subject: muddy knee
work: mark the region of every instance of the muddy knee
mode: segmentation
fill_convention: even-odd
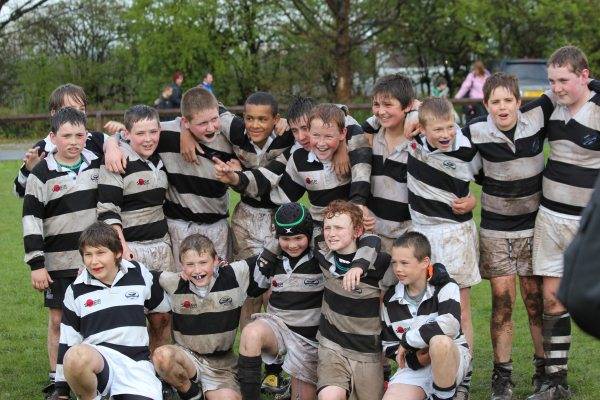
[[[72,347],[65,353],[63,361],[63,366],[65,373],[72,372],[81,372],[86,370],[92,368],[96,357],[95,350],[89,346],[85,345],[77,345]]]
[[[171,370],[174,364],[175,356],[175,351],[171,346],[167,345],[155,349],[152,355],[152,361],[157,371],[166,371]]]
[[[431,358],[433,359],[446,357],[450,351],[451,352],[455,345],[452,339],[447,336],[443,335],[436,335],[430,339],[429,346],[429,353]]]

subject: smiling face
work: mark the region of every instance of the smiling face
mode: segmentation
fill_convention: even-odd
[[[146,159],[152,155],[157,148],[160,136],[160,125],[158,121],[154,119],[145,119],[134,123],[130,131],[125,131],[125,139],[129,140],[131,148],[142,158]]]
[[[308,120],[308,115],[304,115],[297,119],[298,120],[289,121],[289,125],[293,135],[296,142],[300,145],[306,150],[310,150],[310,132]]]
[[[82,253],[84,263],[88,272],[96,279],[105,284],[110,285],[112,284],[118,271],[118,263],[122,253],[114,253],[109,248],[102,246],[97,247],[91,246],[84,246]]]
[[[321,119],[315,118],[310,123],[310,147],[317,157],[321,162],[330,161],[340,144],[346,137],[346,129],[340,130],[339,127],[333,124],[324,123]]]
[[[56,133],[51,132],[50,136],[51,142],[55,145],[57,150],[55,157],[58,161],[64,164],[75,164],[80,160],[81,154],[87,139],[87,134],[85,126],[78,124],[74,125],[68,122],[61,125],[58,129]]]
[[[382,127],[386,129],[394,129],[403,126],[406,115],[405,111],[409,111],[403,108],[399,100],[387,94],[378,94],[373,97],[372,108],[373,114],[377,117]]]
[[[245,104],[244,109],[244,118],[245,128],[248,136],[253,143],[259,147],[263,146],[272,132],[279,119],[279,115],[273,115],[273,111],[270,105]]]
[[[518,111],[521,103],[509,89],[502,86],[500,86],[493,89],[488,100],[485,104],[485,106],[493,121],[497,128],[503,131],[507,131],[511,129],[516,125],[518,117]]]
[[[443,119],[436,119],[428,121],[422,128],[422,130],[429,144],[434,147],[442,151],[448,151],[452,149],[456,134],[456,128],[453,116]]]
[[[548,68],[548,77],[552,91],[556,97],[556,101],[563,106],[570,107],[587,100],[589,93],[587,83],[589,76],[589,70],[585,69],[579,74],[573,73],[571,65],[560,66],[550,65]]]
[[[282,236],[284,235],[278,237],[278,241],[282,251],[291,257],[297,257],[301,255],[308,247],[309,243],[309,239],[306,235],[302,234],[296,234],[298,235]]]
[[[189,250],[180,255],[183,270],[193,284],[198,287],[203,287],[209,285],[214,274],[214,268],[218,266],[219,261],[217,256],[212,256],[206,252],[199,253],[195,250]]]
[[[213,142],[220,129],[220,122],[218,108],[209,108],[195,113],[191,119],[184,117],[183,116],[182,121],[186,129],[190,130],[194,137],[200,142],[207,144]]]
[[[357,250],[356,240],[362,233],[362,227],[355,228],[353,224],[350,216],[344,213],[339,213],[324,219],[324,223],[323,232],[325,241],[329,249],[337,252],[341,254],[349,254]]]
[[[415,256],[413,247],[401,247],[393,246],[391,254],[391,263],[394,273],[400,282],[405,286],[409,286],[419,281],[427,280],[427,269],[430,263],[430,257],[425,257],[420,262]]]

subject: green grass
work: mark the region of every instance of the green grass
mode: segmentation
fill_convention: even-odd
[[[0,310],[2,317],[0,321],[0,400],[41,398],[40,390],[47,380],[47,359],[45,347],[46,329],[46,311],[43,307],[42,296],[31,288],[28,269],[23,261],[21,214],[21,201],[13,196],[11,185],[20,162],[0,162],[0,258],[2,262],[0,270]],[[472,289],[472,307],[475,335],[475,354],[472,399],[489,399],[489,381],[492,357],[488,326],[491,306],[488,282],[483,282]],[[600,344],[574,327],[569,380],[577,399],[600,399],[600,363]],[[518,300],[515,312],[515,333],[513,357],[515,372],[513,377],[516,384],[515,399],[523,399],[529,394],[530,386],[532,348],[530,342],[523,305]],[[479,208],[476,208],[476,221],[479,222]],[[479,195],[479,188],[475,186],[472,191]],[[232,203],[239,198],[233,194]]]

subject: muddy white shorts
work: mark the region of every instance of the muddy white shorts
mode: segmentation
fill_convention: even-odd
[[[176,266],[180,272],[181,266],[179,258],[179,248],[183,239],[192,234],[201,234],[209,238],[213,243],[218,256],[226,260],[231,260],[232,252],[232,242],[230,229],[226,219],[223,219],[211,224],[199,224],[192,222],[188,222],[177,219],[167,219],[168,227],[171,238],[173,254]]]
[[[275,236],[274,219],[275,210],[263,208],[255,208],[240,201],[236,206],[232,216],[231,223],[234,240],[234,258],[237,260],[242,260],[261,253],[265,243]]]
[[[431,244],[432,257],[432,262],[437,263],[442,263],[446,268],[451,277],[456,281],[460,288],[465,288],[470,287],[480,282],[481,278],[478,266],[479,253],[478,250],[478,237],[476,228],[473,220],[460,223],[453,223],[430,225],[423,225],[413,224],[413,231],[420,232],[426,236]]]
[[[389,382],[389,386],[396,384],[403,384],[417,386],[423,389],[428,399],[433,393],[433,377],[431,364],[417,370],[413,370],[407,367],[398,370],[392,377]],[[462,382],[468,371],[471,358],[469,349],[463,346],[457,345],[459,352],[459,365],[455,382],[457,386]]]
[[[259,313],[251,315],[253,320],[259,320],[267,324],[271,329],[276,337],[278,349],[278,354],[274,356],[269,354],[262,354],[262,359],[265,364],[279,364],[283,362],[282,368],[292,376],[303,381],[316,385],[317,381],[318,348],[316,341],[313,345],[305,338],[289,329],[282,319],[272,314]]]
[[[97,345],[89,345],[99,352],[102,356],[105,362],[105,366],[103,371],[99,375],[106,377],[108,375],[106,380],[98,379],[98,390],[102,396],[130,395],[142,396],[138,399],[162,399],[162,387],[151,362],[146,360],[136,361],[121,353],[108,347]],[[106,368],[108,368],[108,374],[106,374]]]
[[[579,227],[580,221],[581,220],[561,217],[554,214],[541,207],[538,212],[535,223],[533,243],[532,262],[533,260],[533,274],[538,276],[559,277],[563,277],[564,262],[563,260],[564,252],[573,239]]]
[[[133,259],[142,263],[150,270],[163,271],[175,271],[175,265],[171,246],[170,237],[168,234],[161,239],[139,242],[127,242],[129,248],[133,254]]]

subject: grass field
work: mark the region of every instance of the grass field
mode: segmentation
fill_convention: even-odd
[[[28,269],[23,261],[21,217],[21,202],[12,193],[11,185],[18,167],[19,162],[0,162],[0,169],[0,276],[0,310],[2,317],[0,321],[0,400],[41,398],[40,390],[47,380],[47,359],[45,347],[46,329],[46,312],[42,304],[42,296],[31,288]],[[471,398],[476,400],[489,398],[489,379],[491,372],[492,357],[488,326],[491,306],[488,282],[483,282],[472,289],[472,307],[475,335],[474,375]],[[584,334],[574,327],[569,380],[574,392],[574,399],[600,399],[600,342]],[[522,304],[517,302],[514,352],[513,356],[515,372],[513,377],[516,384],[515,398],[522,399],[529,395],[530,387],[532,349],[526,324],[526,317]],[[477,209],[477,221],[480,214]]]

